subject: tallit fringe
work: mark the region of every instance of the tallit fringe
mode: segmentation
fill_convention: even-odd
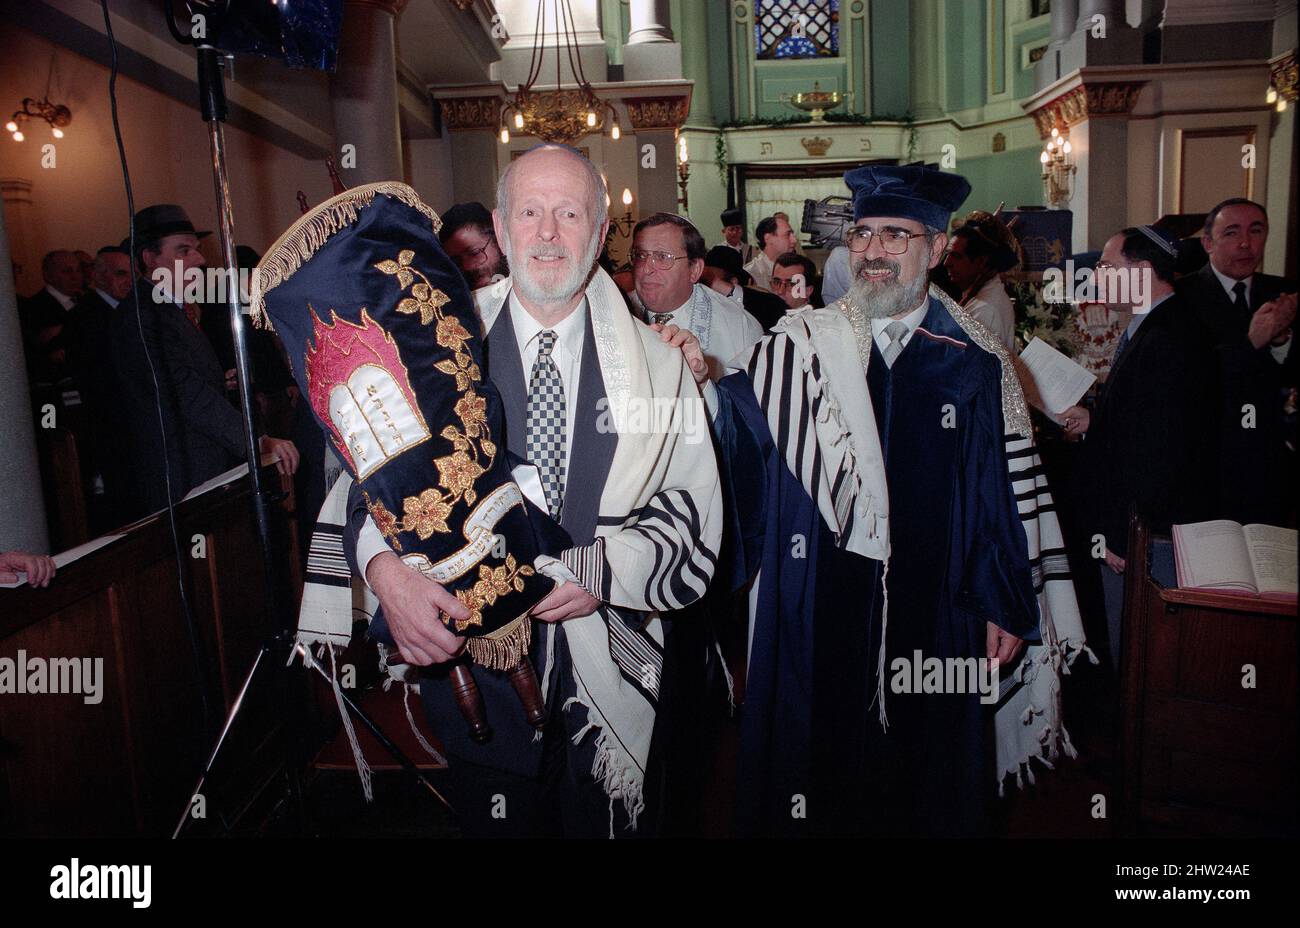
[[[430,744],[419,729],[410,706],[409,696],[413,689],[418,693],[418,687],[403,683],[403,703],[407,720],[411,730],[420,746],[438,763],[444,766],[448,764],[447,759]]]
[[[600,783],[609,800],[609,839],[615,839],[614,799],[621,798],[629,821],[629,829],[635,832],[639,816],[645,807],[642,780],[631,775],[626,762],[620,762],[620,752],[604,728],[591,720],[593,713],[578,697],[569,697],[562,706],[565,711],[574,704],[584,705],[588,710],[588,721],[570,740],[577,746],[592,728],[598,731],[594,747],[595,751],[592,770],[592,777]]]
[[[388,195],[423,213],[430,219],[433,233],[437,235],[442,223],[435,211],[422,201],[412,188],[399,182],[385,181],[352,188],[331,198],[302,216],[279,237],[259,263],[250,285],[250,317],[259,328],[273,329],[265,310],[265,294],[285,281],[313,256],[338,231],[356,222],[359,212],[371,203],[377,194]]]
[[[362,785],[364,797],[367,802],[373,801],[373,790],[371,780],[371,769],[364,757],[351,719],[344,701],[338,678],[336,649],[323,643],[318,646],[330,654],[330,681],[342,725],[347,735]],[[289,658],[291,664],[295,655],[300,655],[305,665],[310,669],[320,666],[316,656],[312,652],[309,646],[304,644],[291,650]]]
[[[885,684],[886,668],[886,641],[888,614],[888,603],[887,580],[889,561],[885,560],[881,578],[882,600],[881,623],[881,639],[880,643],[877,670],[877,687],[873,702],[878,702],[878,717],[883,731],[888,731],[888,722],[886,710]]]
[[[729,711],[729,715],[734,716],[736,710],[735,691],[735,685],[733,677],[721,648],[720,642],[715,632],[713,639],[713,648],[717,655],[724,677],[727,689],[727,695]]]
[[[474,663],[494,670],[509,670],[517,666],[528,652],[531,642],[531,622],[527,615],[517,618],[513,623],[485,636],[468,638],[466,648]]]

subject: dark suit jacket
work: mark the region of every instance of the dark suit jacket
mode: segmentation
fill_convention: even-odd
[[[120,306],[112,327],[113,366],[122,392],[123,408],[131,427],[132,448],[138,498],[148,513],[167,506],[166,474],[170,474],[172,499],[179,501],[190,489],[234,466],[245,457],[242,418],[224,395],[224,372],[208,340],[175,304],[155,304],[149,283],[141,280]],[[159,428],[159,404],[167,451]]]
[[[765,331],[770,331],[771,327],[784,316],[787,309],[785,302],[779,297],[771,293],[751,287],[743,287],[743,305],[745,310],[758,321]]]
[[[420,694],[434,726],[450,755],[483,766],[524,776],[536,776],[541,762],[543,742],[534,739],[512,685],[505,674],[476,666],[473,670],[494,734],[486,744],[476,745],[468,736],[466,724],[455,703],[445,668],[429,668]],[[572,547],[590,544],[594,538],[600,500],[617,443],[617,433],[599,430],[598,401],[606,395],[590,319],[588,315],[581,365],[573,441],[569,456],[561,525]],[[500,394],[504,410],[506,446],[513,457],[527,461],[525,438],[527,384],[507,303],[501,310],[485,342],[485,371]],[[356,541],[367,513],[359,488],[354,484],[348,503],[348,521],[344,536],[344,553],[353,572],[360,573],[356,558]],[[562,625],[555,625],[555,659],[550,690],[553,712],[560,710],[555,696],[562,692],[568,672],[568,655]],[[531,656],[540,681],[546,674],[544,637],[540,632],[534,636]],[[565,713],[566,724],[574,713]]]
[[[117,310],[111,306],[94,290],[90,288],[77,302],[73,309],[67,313],[62,337],[66,352],[66,361],[69,375],[75,380],[84,400],[88,402],[94,394],[112,383],[111,344],[112,319]]]
[[[66,362],[57,362],[49,356],[61,348],[66,349],[65,336],[61,330],[42,346],[40,339],[42,331],[51,328],[63,328],[70,313],[43,287],[40,291],[19,302],[19,312],[28,364],[28,377],[34,383],[55,383],[66,374]]]
[[[1206,411],[1212,407],[1215,388],[1213,377],[1214,361],[1184,301],[1174,295],[1151,310],[1108,377],[1101,392],[1083,447],[1087,488],[1088,534],[1103,533],[1107,547],[1120,556],[1126,556],[1128,514],[1132,505],[1159,530],[1167,530],[1170,524],[1199,521],[1213,516],[1215,480],[1213,430],[1206,428]]]
[[[86,411],[85,429],[77,438],[86,445],[80,449],[84,464],[103,478],[107,504],[110,510],[106,515],[107,521],[116,524],[129,517],[132,488],[131,468],[123,450],[130,424],[125,414],[122,392],[117,382],[112,359],[112,341],[113,321],[121,310],[111,306],[92,288],[86,292],[68,314],[63,334],[66,347],[67,372],[74,382]]]
[[[1219,439],[1220,508],[1216,516],[1244,522],[1292,523],[1295,511],[1294,478],[1295,453],[1286,447],[1283,405],[1286,392],[1296,386],[1297,347],[1293,341],[1285,363],[1279,365],[1267,347],[1256,350],[1246,337],[1251,315],[1238,312],[1208,263],[1201,270],[1178,281],[1178,293],[1192,309],[1217,359],[1221,384],[1217,412]],[[1295,286],[1278,277],[1256,273],[1251,283],[1250,312],[1284,292],[1295,292]],[[1250,428],[1245,410],[1248,405],[1254,409],[1255,423]]]

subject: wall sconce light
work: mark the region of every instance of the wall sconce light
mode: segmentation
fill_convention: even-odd
[[[629,188],[624,188],[621,198],[625,211],[623,217],[610,217],[611,229],[621,237],[630,237],[636,223],[631,208],[633,201],[633,196]]]
[[[1058,127],[1053,127],[1048,141],[1039,158],[1042,168],[1041,176],[1044,189],[1044,197],[1048,206],[1055,209],[1063,209],[1072,197],[1072,179],[1076,170],[1067,128],[1063,131]]]
[[[37,117],[44,119],[50,126],[52,136],[58,140],[64,137],[63,129],[71,122],[71,113],[67,106],[51,103],[47,98],[38,101],[32,98],[24,98],[21,108],[15,112],[5,126],[6,131],[10,132],[15,141],[22,142],[26,138],[21,128],[31,119]]]

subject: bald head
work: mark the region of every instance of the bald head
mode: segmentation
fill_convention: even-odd
[[[607,215],[606,196],[607,192],[604,180],[589,159],[573,149],[566,146],[548,144],[535,147],[511,162],[500,179],[497,190],[496,212],[502,215],[508,215],[512,192],[519,186],[521,175],[529,185],[536,175],[557,171],[562,172],[572,179],[582,177],[590,214],[598,222],[603,222]]]

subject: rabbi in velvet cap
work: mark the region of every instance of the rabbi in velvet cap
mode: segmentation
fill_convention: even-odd
[[[720,381],[712,408],[733,485],[743,471],[767,474],[752,499],[737,502],[750,520],[746,564],[758,573],[742,738],[737,823],[740,833],[764,835],[975,835],[985,833],[987,808],[1002,774],[1059,737],[1059,714],[1051,710],[1032,724],[1002,719],[997,749],[990,735],[998,693],[990,672],[1009,678],[1040,631],[1040,592],[1073,620],[1060,636],[1081,642],[1072,587],[1036,588],[1038,546],[1028,546],[1027,531],[1059,545],[1059,530],[1016,496],[1039,481],[1024,401],[1001,343],[926,280],[945,252],[948,218],[970,193],[966,179],[925,166],[865,166],[847,173],[856,218],[846,237],[854,280],[848,295],[829,306],[786,317],[753,348],[743,372]],[[1011,711],[1022,716],[1029,698],[1046,705],[1057,668],[1044,656]],[[968,669],[942,693],[915,685],[932,658]],[[1051,502],[1043,484],[1028,497]],[[805,541],[794,557],[791,538]]]

